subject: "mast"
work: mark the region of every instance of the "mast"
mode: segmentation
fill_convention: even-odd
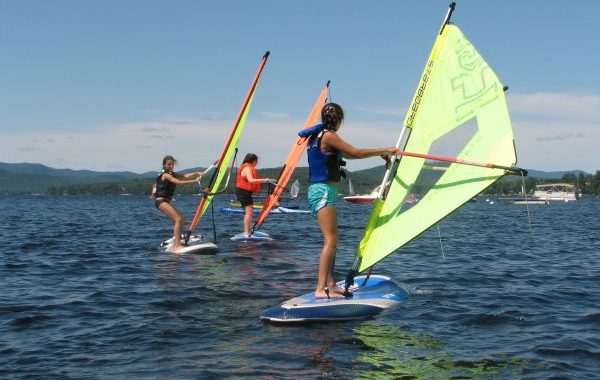
[[[382,184],[385,189],[379,193],[362,239],[357,249],[354,263],[346,278],[346,287],[351,286],[355,274],[373,267],[376,263],[403,246],[446,217],[506,174],[526,175],[526,171],[514,166],[517,161],[512,127],[504,93],[504,87],[490,66],[457,26],[449,22],[455,6],[454,1],[450,6],[433,46],[407,113],[398,143],[396,155],[387,169]],[[410,207],[403,207],[405,201],[416,184],[421,173],[426,167],[426,159],[446,162],[450,164],[443,173],[423,195],[420,201]],[[455,131],[464,130],[466,126],[475,126],[456,157],[448,157],[429,153],[438,142],[442,142]]]
[[[218,191],[218,187],[226,169],[227,163],[226,158],[230,159],[234,148],[235,149],[242,130],[245,119],[260,77],[269,57],[270,53],[268,50],[263,56],[261,62],[252,82],[249,90],[245,98],[225,145],[217,162],[215,171],[213,173],[205,191],[204,191],[195,214],[186,234],[186,241],[188,241],[200,218],[204,213],[211,201],[214,194]]]
[[[411,102],[408,113],[403,124],[401,131],[395,146],[400,151],[404,151],[408,143],[415,119],[419,110],[419,106],[427,88],[428,81],[432,70],[435,65],[437,57],[432,50],[422,74],[414,96]],[[394,155],[390,161],[386,166],[386,170],[382,179],[377,196],[378,199],[384,199],[389,189],[390,182],[389,180],[391,176],[395,176],[397,169],[402,158],[400,155]],[[346,282],[346,286],[349,286],[348,280],[354,277],[358,270],[361,260],[360,256],[357,255],[352,266],[347,275]],[[456,4],[453,0],[449,5],[448,11],[440,28],[439,34],[441,35],[445,27],[449,23]]]
[[[264,203],[263,207],[254,224],[252,231],[258,230],[262,225],[266,219],[269,213],[278,201],[293,173],[308,143],[309,137],[297,137],[297,138],[291,149],[278,177],[277,182],[267,199]],[[330,81],[327,81],[311,111],[304,125],[303,130],[313,127],[317,123],[321,110],[325,103],[329,95],[329,91]]]
[[[412,123],[418,111],[420,100],[424,94],[426,88],[429,75],[435,63],[434,57],[431,54],[422,75],[414,97],[409,108],[411,113],[411,117],[407,119],[403,126],[395,146],[399,150],[403,151],[404,150],[409,139],[412,128]],[[391,175],[395,175],[395,171],[399,162],[402,157],[394,156],[387,166],[380,186],[377,198],[382,199],[387,191],[389,178]],[[450,3],[447,12],[438,34],[442,34],[445,26],[450,23],[450,19],[455,8],[456,3],[454,1]]]

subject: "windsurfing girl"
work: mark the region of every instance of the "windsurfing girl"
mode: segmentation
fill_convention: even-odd
[[[173,197],[177,185],[189,184],[198,182],[205,173],[199,172],[180,174],[174,172],[176,161],[172,156],[168,155],[163,158],[163,169],[156,178],[153,188],[153,196],[155,200],[155,204],[156,208],[165,214],[169,218],[174,221],[173,244],[172,250],[175,251],[181,247],[181,234],[185,221],[183,215],[175,206],[170,203]]]
[[[259,174],[256,168],[258,157],[255,153],[247,153],[242,164],[237,172],[236,181],[236,196],[244,209],[244,216],[243,220],[244,232],[244,236],[250,237],[253,212],[253,202],[252,193],[260,191],[260,186],[265,183],[274,182],[272,179],[266,178],[260,178]]]
[[[308,189],[308,199],[313,215],[316,215],[323,238],[323,245],[320,256],[319,264],[318,281],[315,293],[315,298],[343,298],[344,289],[337,287],[334,275],[335,254],[338,241],[338,230],[336,204],[338,191],[337,187],[343,173],[340,167],[344,165],[342,156],[351,159],[361,159],[376,156],[380,156],[387,160],[388,156],[396,152],[396,147],[366,149],[357,148],[347,143],[336,134],[341,126],[344,116],[343,109],[337,103],[328,103],[323,106],[321,113],[322,124],[316,126],[312,128],[307,150],[310,176],[310,185]]]

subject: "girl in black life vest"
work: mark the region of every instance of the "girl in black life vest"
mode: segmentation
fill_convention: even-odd
[[[172,156],[168,155],[163,158],[163,169],[156,179],[153,189],[153,196],[155,199],[155,207],[176,223],[174,224],[173,244],[173,252],[181,247],[181,234],[185,221],[181,212],[174,206],[170,203],[173,197],[177,185],[196,183],[205,173],[199,172],[180,174],[173,171],[176,161]]]

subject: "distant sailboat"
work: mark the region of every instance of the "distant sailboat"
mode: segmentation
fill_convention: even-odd
[[[379,192],[380,187],[378,186],[369,193],[367,194],[358,194],[346,196],[342,199],[351,203],[358,204],[370,204],[374,202],[377,198],[377,196]]]
[[[374,202],[377,198],[379,192],[380,186],[377,187],[367,194],[357,194],[355,193],[351,179],[349,177],[348,181],[349,195],[342,197],[346,201],[355,204],[370,204]]]
[[[300,190],[300,183],[298,179],[296,179],[292,184],[291,188],[290,189],[290,197],[294,199],[298,197]]]

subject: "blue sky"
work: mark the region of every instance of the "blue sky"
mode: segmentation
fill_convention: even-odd
[[[341,134],[348,142],[361,147],[393,146],[418,79],[448,5],[449,0],[391,1],[144,1],[62,1],[0,0],[0,131],[2,139],[1,162],[36,162],[59,168],[146,171],[159,169],[163,155],[172,153],[179,161],[179,167],[205,166],[216,159],[264,52],[271,51],[240,146],[241,152],[255,151],[261,158],[260,167],[280,166],[325,81],[332,80],[332,99],[345,107],[347,117]],[[510,90],[508,97],[520,166],[544,170],[600,169],[597,148],[600,138],[600,62],[596,39],[600,34],[600,1],[506,1],[459,0],[453,18]],[[350,171],[380,164],[376,159],[349,162]]]

